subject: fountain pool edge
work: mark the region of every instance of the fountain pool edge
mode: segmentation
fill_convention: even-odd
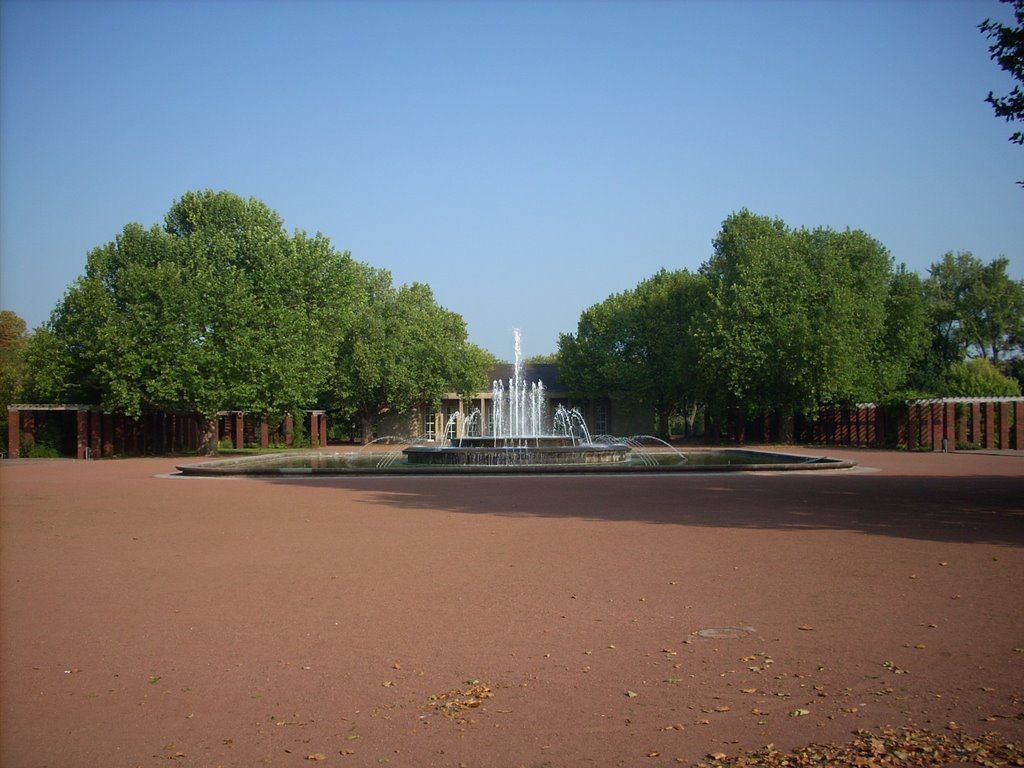
[[[714,455],[725,459],[720,463],[706,463],[702,461],[688,461],[670,465],[634,463],[556,464],[537,464],[504,466],[424,465],[390,464],[386,466],[312,466],[318,461],[354,455],[340,452],[301,451],[205,461],[197,463],[177,465],[178,471],[187,476],[293,476],[300,475],[375,476],[560,474],[607,474],[739,472],[781,472],[849,469],[858,465],[855,461],[830,457],[812,457],[795,454],[739,449],[704,449],[683,455],[703,458]],[[285,462],[291,463],[306,462],[311,466],[280,466]],[[385,453],[376,453],[371,456],[385,457]],[[651,455],[668,453],[651,451]]]

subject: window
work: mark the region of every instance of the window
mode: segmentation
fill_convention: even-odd
[[[432,441],[436,439],[436,430],[437,412],[432,409],[425,412],[424,421],[423,435],[426,440],[430,440]]]
[[[445,432],[441,439],[446,440],[454,438],[458,436],[459,426],[459,420],[457,415],[460,411],[458,404],[447,404],[444,408],[444,423],[443,427]]]
[[[608,407],[606,402],[596,402],[594,408],[594,432],[597,434],[609,434],[608,421]]]

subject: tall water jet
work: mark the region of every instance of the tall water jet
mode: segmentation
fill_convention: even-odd
[[[517,327],[514,331],[514,357],[513,376],[508,381],[507,389],[503,380],[492,381],[492,394],[491,405],[493,416],[493,427],[490,434],[498,438],[520,437],[525,438],[539,437],[552,433],[546,428],[547,408],[543,381],[528,382],[524,379],[521,346],[521,331]]]

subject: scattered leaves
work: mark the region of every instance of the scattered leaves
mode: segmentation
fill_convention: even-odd
[[[468,687],[453,690],[440,694],[430,696],[428,699],[436,710],[448,717],[458,720],[462,720],[462,712],[467,709],[473,709],[481,707],[483,701],[493,697],[494,693],[490,687],[483,684],[477,679],[474,678],[466,681]]]
[[[896,674],[908,674],[907,671],[897,666],[894,662],[890,661],[884,661],[882,664],[883,667]]]
[[[1015,744],[1005,742],[992,733],[976,738],[960,733],[945,735],[924,730],[902,729],[884,729],[880,734],[858,730],[850,743],[838,745],[811,744],[790,752],[781,752],[772,745],[731,758],[719,752],[708,756],[711,762],[698,762],[699,768],[813,768],[817,766],[837,768],[928,768],[953,764],[992,766],[1024,766],[1024,752]]]
[[[314,753],[306,756],[305,759],[312,761],[322,761],[327,759],[323,753]]]

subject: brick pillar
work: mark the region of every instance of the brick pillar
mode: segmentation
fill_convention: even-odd
[[[244,447],[244,413],[239,411],[234,413],[234,428],[233,432],[235,448],[240,449]]]
[[[948,451],[954,451],[956,444],[956,403],[946,403],[944,409],[944,433],[943,438],[947,441]]]
[[[266,450],[269,446],[269,427],[267,414],[261,414],[260,429],[260,447]]]
[[[1009,403],[1004,401],[999,403],[1000,442],[999,443],[999,448],[1005,450],[1009,448]]]
[[[328,444],[328,419],[326,413],[320,413],[320,427],[319,431],[320,437],[320,446],[326,448]]]
[[[285,438],[285,444],[287,448],[292,448],[294,440],[294,419],[291,413],[290,413],[285,416],[284,424]]]
[[[981,404],[976,402],[971,404],[971,419],[970,442],[977,446],[981,445],[983,440],[983,436],[981,420]]]
[[[944,409],[942,404],[933,404],[930,406],[931,414],[931,422],[932,426],[931,435],[932,450],[941,450],[942,441],[944,434]]]
[[[79,410],[76,414],[76,458],[83,461],[86,457],[88,444],[89,426],[88,412],[84,410]]]
[[[310,412],[310,437],[311,447],[317,448],[321,446],[320,427],[320,422],[319,413],[315,412]]]
[[[91,457],[97,459],[102,457],[102,423],[102,413],[98,411],[90,411],[89,415],[90,453]]]
[[[909,404],[907,414],[906,437],[906,443],[908,450],[916,450],[918,443],[919,413],[917,404]]]
[[[20,411],[8,408],[8,458],[20,458]]]
[[[986,402],[984,410],[984,430],[985,434],[984,441],[984,446],[987,450],[995,448],[995,415],[994,402]]]
[[[969,442],[968,429],[968,421],[967,417],[968,411],[966,405],[961,405],[959,408],[957,433],[956,434],[957,440],[962,441],[966,443]]]
[[[1014,427],[1013,436],[1014,434],[1013,447],[1019,451],[1024,451],[1024,402],[1019,401],[1014,403],[1013,414],[1014,412]]]
[[[931,405],[923,405],[919,407],[919,412],[921,419],[920,445],[925,447],[932,439],[932,410]]]

